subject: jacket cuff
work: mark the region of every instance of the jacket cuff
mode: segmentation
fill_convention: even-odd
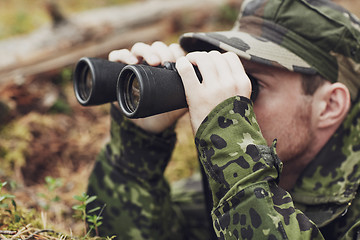
[[[275,144],[269,147],[262,135],[253,110],[252,103],[249,99],[237,96],[228,99],[217,106],[208,116],[200,126],[195,139],[196,146],[198,150],[199,158],[209,178],[209,183],[212,191],[214,206],[227,194],[240,189],[244,189],[252,184],[263,181],[277,181],[281,170],[281,163],[277,157],[275,149]]]

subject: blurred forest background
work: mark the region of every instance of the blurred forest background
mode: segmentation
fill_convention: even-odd
[[[19,235],[26,236],[43,231],[42,238],[56,238],[60,236],[51,232],[50,229],[68,236],[86,236],[81,208],[84,203],[82,193],[86,191],[87,181],[97,154],[108,140],[110,120],[108,104],[95,107],[82,107],[75,99],[71,78],[75,63],[82,56],[106,58],[110,50],[131,47],[136,41],[152,42],[158,40],[168,43],[176,42],[180,34],[189,31],[204,31],[230,29],[239,9],[237,1],[191,0],[152,1],[130,0],[31,0],[0,1],[0,105],[0,238],[14,238]],[[178,124],[178,144],[166,172],[169,181],[175,181],[191,174],[198,169],[192,134],[187,115]]]
[[[55,239],[67,236],[86,236],[81,208],[85,203],[82,193],[86,191],[87,181],[97,154],[109,138],[109,106],[83,107],[78,104],[74,96],[71,77],[76,61],[82,56],[106,58],[111,49],[128,48],[138,41],[152,42],[158,39],[167,43],[176,42],[181,33],[193,31],[229,30],[237,16],[239,8],[239,1],[233,0],[191,0],[61,0],[7,0],[0,2],[0,189],[0,239],[8,239],[42,233],[42,238]],[[171,182],[190,175],[198,169],[192,133],[188,123],[188,116],[184,116],[177,125],[178,143],[165,174]],[[336,1],[360,16],[360,0],[339,0]]]

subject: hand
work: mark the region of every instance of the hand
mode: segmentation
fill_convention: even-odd
[[[185,54],[181,47],[177,44],[172,44],[168,46],[161,42],[155,42],[151,45],[143,43],[137,43],[132,47],[130,51],[126,49],[117,50],[110,52],[108,59],[111,61],[122,62],[128,64],[138,64],[144,61],[148,64],[152,66],[157,66],[167,61],[172,62],[176,62],[177,59],[184,56]],[[180,109],[174,111],[161,114],[145,118],[135,119],[131,119],[136,125],[149,132],[155,133],[159,133],[163,131],[169,127],[176,122],[176,120],[186,113],[187,109]]]
[[[229,52],[222,54],[216,51],[212,51],[208,53],[204,52],[196,52],[190,53],[185,57],[179,58],[176,63],[176,67],[182,79],[184,85],[190,116],[192,126],[194,134],[196,133],[201,123],[205,118],[218,104],[227,99],[237,95],[249,98],[252,90],[250,81],[239,58],[235,53]],[[199,82],[192,65],[196,65],[198,67],[203,79],[202,83]]]

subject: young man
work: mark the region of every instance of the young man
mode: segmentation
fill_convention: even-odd
[[[211,204],[212,223],[208,227],[203,200],[198,194],[191,205],[172,198],[163,173],[175,143],[174,123],[185,111],[180,110],[148,118],[128,121],[114,105],[111,110],[112,118],[111,141],[100,154],[89,183],[89,194],[98,196],[97,206],[106,205],[103,216],[104,225],[100,229],[103,235],[115,234],[121,239],[209,239],[212,228],[219,239],[355,239],[360,237],[360,199],[357,194],[360,178],[360,105],[359,101],[360,47],[360,23],[355,17],[335,4],[325,0],[247,0],[242,3],[241,13],[232,31],[215,33],[196,33],[183,35],[180,41],[181,48],[175,44],[168,46],[159,42],[149,45],[138,43],[130,50],[121,50],[110,53],[109,60],[135,64],[143,60],[154,66],[165,61],[176,61],[176,66],[184,84],[190,117],[200,160],[210,192],[206,202]],[[197,65],[203,77],[202,84],[198,80],[192,66]],[[258,88],[251,84],[250,78],[257,80]],[[250,100],[251,93],[256,90],[257,98]],[[190,53],[185,56],[183,49]]]

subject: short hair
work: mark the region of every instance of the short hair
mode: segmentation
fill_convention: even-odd
[[[309,95],[312,96],[320,86],[321,86],[327,81],[325,78],[318,74],[313,75],[307,74],[300,74],[302,75],[302,79],[301,83],[302,85],[302,89],[305,95]]]

